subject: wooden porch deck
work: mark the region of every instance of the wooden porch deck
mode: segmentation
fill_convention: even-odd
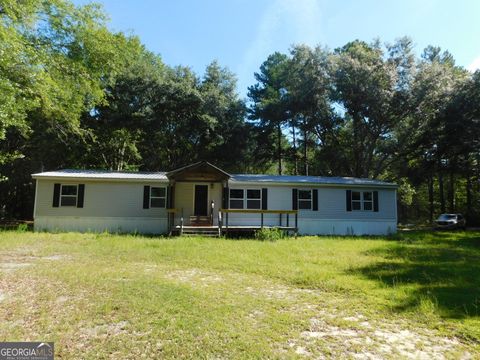
[[[215,226],[183,226],[177,225],[171,230],[172,235],[194,235],[215,236],[219,236],[231,234],[236,234],[243,233],[245,234],[252,233],[252,234],[259,230],[264,229],[278,229],[290,233],[297,234],[298,229],[294,227],[284,226],[246,226],[238,225],[225,227]]]
[[[279,229],[288,233],[292,233],[297,237],[298,229],[298,210],[269,210],[225,209],[219,209],[218,225],[210,225],[196,224],[184,225],[183,215],[180,219],[180,225],[174,225],[174,214],[177,212],[176,209],[168,209],[172,216],[169,221],[170,234],[186,235],[187,234],[193,235],[218,236],[226,235],[236,233],[253,233],[256,231],[263,229]],[[233,225],[229,224],[229,213],[237,213],[256,214],[260,215],[260,225]],[[279,225],[264,225],[264,214],[279,214]],[[294,226],[290,225],[289,215],[294,215]],[[281,217],[285,214],[285,218]]]

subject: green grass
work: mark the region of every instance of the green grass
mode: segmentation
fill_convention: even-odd
[[[233,358],[350,357],[360,354],[371,354],[385,358],[405,357],[409,354],[455,357],[465,355],[480,356],[480,232],[419,232],[403,233],[392,238],[361,238],[303,237],[269,241],[192,238],[162,238],[101,234],[57,234],[5,231],[0,236],[0,341],[55,341],[57,355],[66,358],[139,358],[142,354],[147,358]]]

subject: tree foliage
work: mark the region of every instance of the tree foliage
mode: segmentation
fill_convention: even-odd
[[[257,84],[250,87],[251,117],[259,120],[255,123],[258,133],[272,128],[272,123],[280,124],[283,130],[281,134],[288,144],[282,148],[282,154],[293,154],[287,158],[292,173],[309,174],[309,166],[317,175],[337,175],[374,178],[396,181],[399,185],[399,214],[402,220],[409,218],[432,219],[436,213],[463,211],[468,215],[470,222],[474,222],[480,210],[479,197],[479,115],[478,111],[479,73],[471,74],[456,65],[453,56],[437,47],[428,46],[420,58],[415,58],[411,38],[400,38],[392,44],[382,45],[378,40],[371,43],[356,40],[332,51],[320,47],[294,46],[289,54],[274,53],[260,68],[260,73],[256,75]],[[303,160],[303,167],[298,167],[299,157]],[[299,156],[299,144],[304,150]]]
[[[97,168],[121,171],[130,170],[156,171],[173,169],[198,160],[208,160],[231,172],[267,172],[283,174],[346,176],[377,178],[399,183],[399,214],[402,221],[413,219],[432,219],[438,212],[464,212],[473,224],[480,214],[480,72],[470,73],[456,64],[453,55],[435,46],[428,46],[420,57],[415,56],[411,38],[401,38],[390,44],[355,40],[333,50],[320,46],[293,45],[288,53],[274,52],[261,64],[245,101],[237,94],[236,75],[213,60],[200,75],[186,67],[165,65],[161,58],[144,47],[138,38],[109,30],[103,9],[95,4],[76,6],[67,0],[0,0],[0,217],[30,218],[34,202],[31,173],[62,168]]]

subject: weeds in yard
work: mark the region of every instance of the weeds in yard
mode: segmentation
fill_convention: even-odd
[[[278,228],[263,228],[261,229],[256,231],[255,234],[255,239],[262,241],[276,241],[285,238],[286,235],[284,231]]]
[[[19,232],[23,233],[29,231],[29,228],[27,224],[23,223],[18,225],[16,231]]]

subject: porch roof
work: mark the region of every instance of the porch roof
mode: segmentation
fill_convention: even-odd
[[[206,161],[202,161],[186,166],[171,171],[165,174],[169,179],[179,181],[185,180],[210,181],[225,181],[231,178],[231,175],[221,169]]]

